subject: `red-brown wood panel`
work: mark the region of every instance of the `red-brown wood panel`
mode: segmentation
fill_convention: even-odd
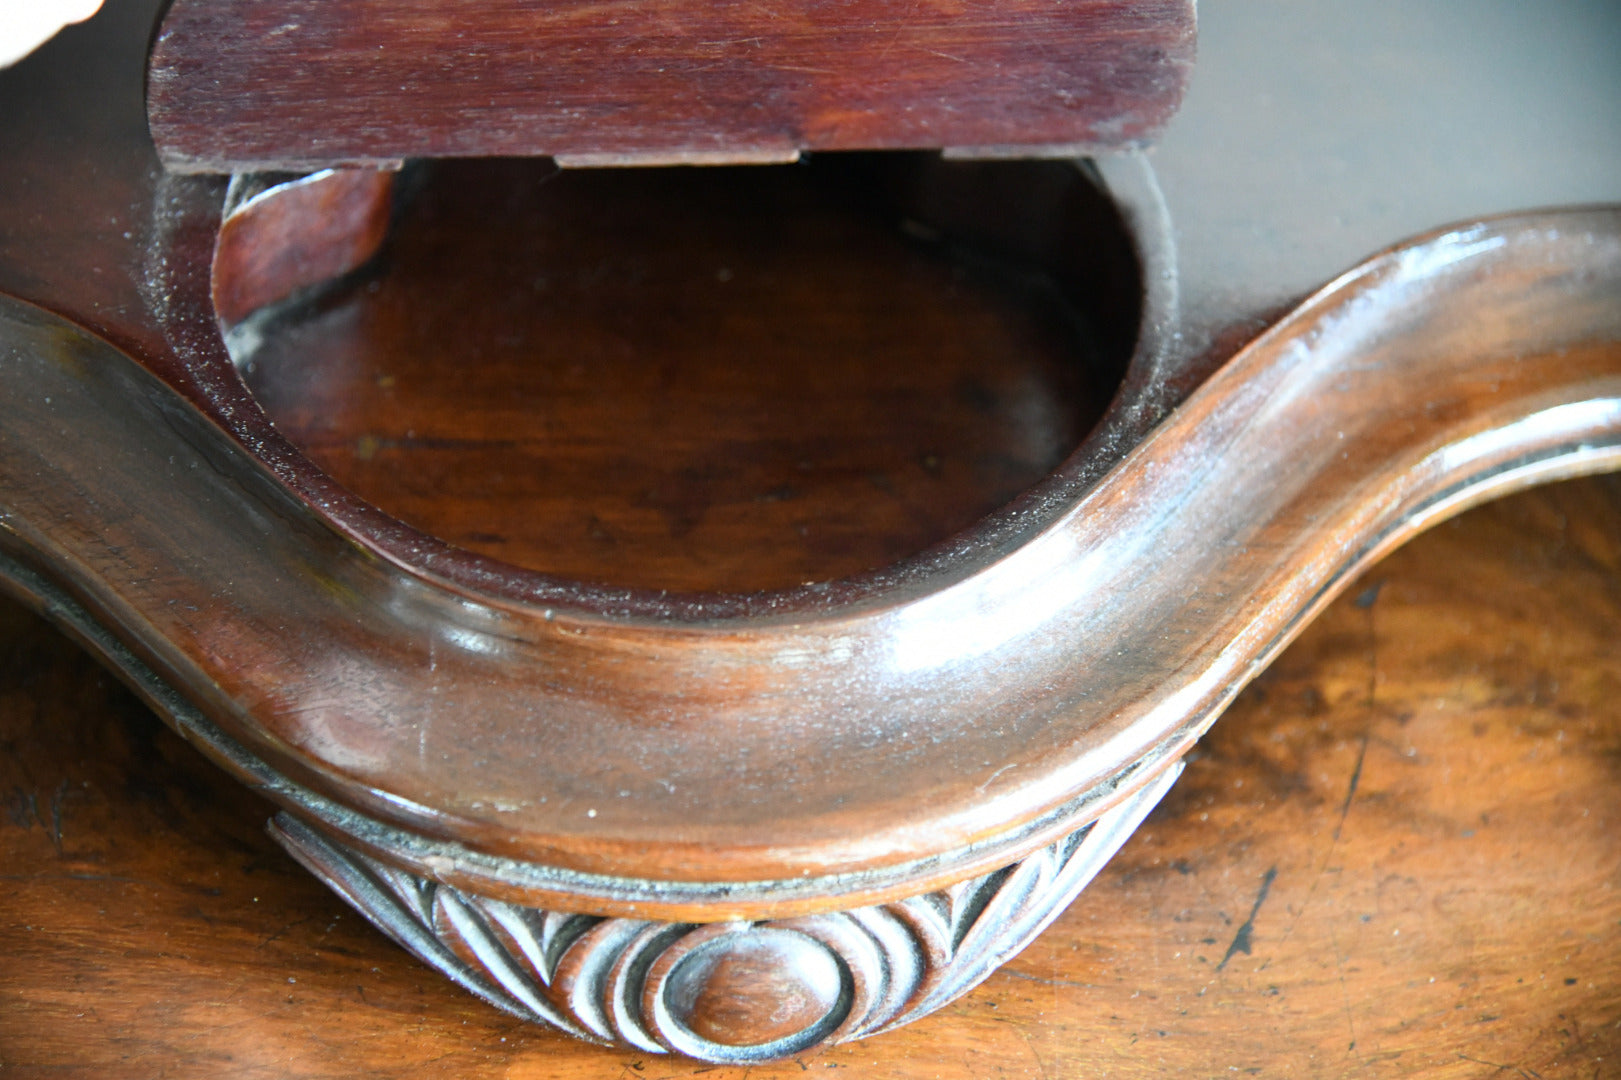
[[[1195,23],[1192,0],[594,0],[176,0],[157,35],[150,69],[148,106],[154,138],[168,167],[193,171],[377,161],[426,156],[557,156],[583,163],[786,160],[803,150],[953,148],[1006,153],[1009,147],[1096,149],[1144,142],[1166,122],[1181,99],[1193,58]]]

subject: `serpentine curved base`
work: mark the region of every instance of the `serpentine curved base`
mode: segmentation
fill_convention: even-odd
[[[284,811],[271,821],[270,832],[294,857],[393,939],[454,982],[509,1013],[593,1042],[626,1044],[652,1053],[673,1052],[716,1063],[762,1062],[880,1032],[925,1016],[970,990],[1025,947],[1073,901],[1157,804],[1181,772],[1180,761],[1102,817],[1010,867],[899,902],[790,919],[696,924],[609,918],[527,907],[477,895],[394,868],[338,843]]]
[[[1207,96],[1156,154],[1062,167],[1053,198],[998,194],[1041,218],[1008,217],[1007,236],[1072,299],[1140,329],[1114,404],[1072,456],[1001,509],[928,551],[852,578],[823,577],[773,592],[669,593],[544,574],[456,547],[347,490],[278,430],[235,366],[222,326],[365,261],[389,221],[388,175],[333,173],[266,192],[163,171],[136,99],[157,4],[132,2],[0,79],[0,592],[18,594],[102,656],[202,751],[290,813],[275,828],[297,855],[415,953],[498,1006],[585,1037],[729,1062],[759,1061],[871,1033],[937,1009],[1019,949],[1077,893],[1169,783],[1174,763],[1315,614],[1384,551],[1474,502],[1548,480],[1621,467],[1621,207],[1589,207],[1469,221],[1385,249],[1308,296],[1328,267],[1425,222],[1495,207],[1616,198],[1606,112],[1552,128],[1546,119],[1584,111],[1568,79],[1496,79],[1504,37],[1438,34],[1421,49],[1407,17],[1369,16],[1365,45],[1449,72],[1492,74],[1369,95],[1366,66],[1324,64],[1320,19],[1274,37],[1269,13],[1209,36]],[[1093,275],[1088,231],[1064,238],[1071,199],[1112,200],[1104,235],[1134,240],[1111,275]],[[1493,131],[1439,154],[1430,136],[1447,116],[1460,132]],[[1309,100],[1263,110],[1234,108],[1266,87]],[[1608,70],[1570,54],[1552,62],[1599,86]],[[1289,56],[1323,67],[1327,80],[1301,79]],[[1598,20],[1570,32],[1607,42]],[[1417,110],[1436,124],[1390,123]],[[506,301],[535,303],[528,281]],[[1516,109],[1493,104],[1511,82]]]

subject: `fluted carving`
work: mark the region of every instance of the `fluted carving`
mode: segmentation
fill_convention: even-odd
[[[460,985],[506,1011],[590,1041],[625,1044],[650,1052],[674,1052],[717,1063],[756,1062],[788,1056],[818,1045],[855,1039],[920,1018],[968,991],[1023,948],[1074,899],[1171,785],[1179,768],[1173,768],[1102,817],[1013,865],[944,889],[888,904],[813,916],[756,922],[666,923],[529,908],[471,893],[403,871],[350,849],[283,812],[272,822],[272,832],[296,858],[398,942]]]

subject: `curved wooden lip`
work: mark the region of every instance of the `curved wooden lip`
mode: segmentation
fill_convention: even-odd
[[[403,522],[346,489],[281,435],[238,374],[223,339],[195,340],[199,321],[212,327],[222,294],[260,294],[265,267],[246,267],[236,246],[223,243],[248,210],[264,214],[271,233],[296,231],[301,221],[331,219],[335,206],[363,191],[390,198],[392,169],[328,169],[287,180],[234,206],[235,177],[219,208],[196,177],[165,177],[162,185],[183,196],[160,191],[157,202],[196,203],[167,232],[190,238],[205,232],[218,237],[208,260],[164,237],[153,273],[166,300],[166,331],[197,391],[191,398],[333,527],[414,576],[487,603],[589,623],[687,625],[697,634],[852,612],[864,607],[893,604],[950,585],[1007,554],[1061,514],[1137,441],[1158,417],[1149,402],[1160,390],[1153,377],[1176,301],[1163,284],[1176,273],[1169,221],[1158,203],[1150,166],[1140,153],[1113,158],[1114,183],[1155,190],[1153,197],[1122,199],[1082,159],[1074,162],[1129,220],[1145,294],[1141,333],[1123,378],[1102,418],[1055,470],[980,521],[915,555],[862,574],[784,589],[749,592],[687,592],[604,585],[560,577],[461,548]],[[383,238],[363,225],[339,225],[332,234],[304,245],[298,263],[320,265],[333,257],[329,248],[349,249],[333,263],[290,284],[313,285],[359,265],[372,255]],[[226,334],[259,305],[235,303],[222,323]],[[287,281],[272,285],[258,302],[285,296]],[[352,209],[337,211],[338,219],[362,216]]]
[[[1231,362],[1079,501],[1020,548],[932,593],[752,626],[588,625],[440,590],[340,538],[201,417],[84,334],[7,304],[8,336],[28,374],[2,379],[0,541],[59,585],[233,741],[315,801],[278,797],[392,859],[497,895],[571,895],[576,909],[729,915],[863,903],[971,875],[1070,830],[1173,759],[1360,566],[1416,530],[1479,499],[1537,481],[1621,466],[1621,209],[1526,214],[1441,231],[1376,257],[1319,292]],[[102,527],[85,524],[85,498],[97,501]]]

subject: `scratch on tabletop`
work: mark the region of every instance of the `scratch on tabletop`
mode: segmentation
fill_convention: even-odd
[[[1336,824],[1331,836],[1331,840],[1299,910],[1292,912],[1293,917],[1279,940],[1280,946],[1289,940],[1298,921],[1313,899],[1342,836],[1343,828],[1359,785],[1369,740],[1368,734],[1364,732],[1360,739],[1358,754]]]
[[[1032,1044],[1028,1035],[1023,1026],[1019,1025],[1014,1028],[1036,1063],[1042,1080],[1051,1080],[1051,1075],[1046,1062]]]
[[[279,938],[288,931],[300,925],[313,921],[313,917],[305,917],[288,923],[266,937],[255,947],[260,950],[273,941]]]
[[[1541,1075],[1534,1070],[1528,1070],[1520,1066],[1500,1063],[1474,1057],[1460,1052],[1458,1055],[1458,1059],[1489,1066],[1500,1072],[1511,1069],[1525,1080],[1542,1080]]]
[[[1358,755],[1352,773],[1345,798],[1340,809],[1339,816],[1333,832],[1333,840],[1338,842],[1359,784],[1364,765],[1369,739],[1368,733],[1364,732],[1360,739]]]
[[[1258,893],[1248,917],[1238,929],[1223,958],[1214,969],[1218,972],[1224,969],[1235,954],[1241,952],[1247,955],[1252,955],[1254,922],[1267,897],[1278,872],[1276,864],[1264,873]]]
[[[1017,979],[1057,987],[1068,987],[1097,990],[1105,988],[1099,985],[1068,979],[1044,977],[1003,968],[1001,974]]]

